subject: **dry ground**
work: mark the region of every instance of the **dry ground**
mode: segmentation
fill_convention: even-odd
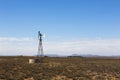
[[[43,63],[41,63],[29,64],[28,61],[29,58],[35,58],[33,57],[25,57],[20,56],[16,57],[0,57],[0,80],[120,80],[120,59],[116,59],[108,58],[110,59],[102,58],[52,58],[46,57],[43,59]]]

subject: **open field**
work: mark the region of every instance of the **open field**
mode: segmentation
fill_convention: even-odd
[[[120,59],[104,58],[69,58],[53,58],[45,57],[42,63],[29,64],[28,61],[29,58],[35,58],[33,57],[25,57],[20,56],[16,57],[0,57],[0,80],[120,80]]]

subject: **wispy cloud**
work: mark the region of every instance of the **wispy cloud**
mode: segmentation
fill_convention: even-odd
[[[81,39],[83,40],[65,41],[58,41],[48,42],[50,41],[46,42],[43,42],[44,52],[46,54],[50,54],[48,53],[53,54],[65,55],[76,54],[87,54],[104,55],[120,55],[120,39]],[[35,40],[32,38],[26,37],[28,38],[23,38],[7,37],[0,37],[0,54],[5,54],[5,55],[9,54],[8,55],[12,54],[19,55],[17,54],[26,55],[35,55],[37,54],[38,42],[39,41]]]
[[[35,39],[31,38],[25,37],[26,38],[22,37],[24,38],[11,37],[0,37],[0,41],[4,41],[2,42],[7,41],[31,41]]]

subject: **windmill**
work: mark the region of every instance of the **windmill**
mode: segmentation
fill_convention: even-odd
[[[39,63],[43,62],[43,52],[42,39],[43,35],[39,30],[38,33],[38,41],[39,39],[38,49],[37,58],[31,59],[29,59],[29,64],[35,63]],[[38,58],[39,57],[41,58]]]
[[[38,41],[39,39],[38,51],[37,56],[39,57],[43,57],[43,50],[42,39],[43,35],[39,30],[38,33]]]

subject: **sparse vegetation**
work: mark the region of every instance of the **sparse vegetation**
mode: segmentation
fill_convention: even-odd
[[[75,57],[63,58],[55,58],[45,57],[43,63],[41,63],[29,64],[28,61],[29,58],[35,58],[33,57],[27,57],[20,56],[16,57],[0,57],[0,80],[120,80],[120,59],[114,59],[96,58],[84,58],[80,57],[76,58]]]

